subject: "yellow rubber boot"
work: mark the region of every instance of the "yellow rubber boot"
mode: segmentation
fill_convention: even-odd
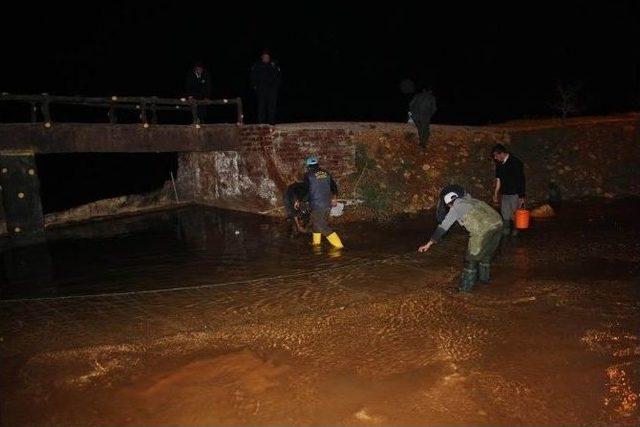
[[[337,249],[340,249],[344,247],[337,233],[333,233],[327,236],[327,240]]]
[[[320,245],[321,243],[322,234],[320,233],[313,233],[312,238],[312,244],[315,246]]]

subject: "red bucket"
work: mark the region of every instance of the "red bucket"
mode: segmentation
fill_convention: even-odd
[[[515,227],[518,229],[528,229],[530,225],[530,211],[525,209],[518,209],[515,213],[514,217],[515,223]]]

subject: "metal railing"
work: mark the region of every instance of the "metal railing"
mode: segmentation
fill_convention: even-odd
[[[118,123],[117,110],[138,110],[141,123],[145,127],[158,123],[157,111],[190,111],[194,125],[199,127],[201,125],[199,109],[206,106],[223,105],[236,105],[237,124],[242,124],[243,118],[242,98],[207,100],[198,100],[191,98],[127,97],[114,96],[110,97],[57,96],[47,94],[35,95],[17,95],[2,93],[0,97],[0,101],[26,103],[31,105],[31,123],[38,123],[38,112],[40,112],[45,126],[50,127],[52,122],[51,115],[51,104],[78,105],[82,106],[99,107],[108,109],[107,113],[110,123],[114,124]]]

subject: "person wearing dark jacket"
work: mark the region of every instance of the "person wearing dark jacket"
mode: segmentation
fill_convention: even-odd
[[[512,231],[513,218],[516,211],[524,206],[526,194],[525,191],[526,183],[524,171],[524,167],[522,161],[512,154],[501,144],[496,144],[492,150],[492,156],[496,163],[495,176],[495,184],[493,200],[496,205],[500,200],[501,212],[504,222],[504,226],[503,235],[517,236],[518,230],[514,228]]]
[[[258,105],[258,123],[264,123],[275,124],[278,92],[281,80],[281,70],[271,59],[270,53],[266,50],[261,54],[261,59],[254,64],[251,69],[250,76],[252,86],[256,93]]]
[[[310,211],[307,193],[308,189],[306,184],[302,182],[295,182],[287,187],[287,189],[284,195],[284,205],[287,216],[287,221],[291,223],[292,235],[299,233],[303,233],[307,231],[307,226],[310,219]]]
[[[422,92],[415,94],[410,103],[409,108],[411,114],[411,118],[416,126],[418,131],[420,147],[425,148],[430,134],[430,125],[431,119],[437,110],[436,100],[431,90],[423,90]]]
[[[331,207],[335,206],[338,189],[334,180],[328,172],[320,168],[317,157],[311,156],[306,159],[307,171],[304,178],[305,185],[308,190],[308,196],[311,212],[311,224],[313,235],[312,245],[321,245],[322,235],[337,249],[344,248],[341,240],[336,232],[332,230],[328,223]]]
[[[201,62],[197,62],[189,72],[185,80],[185,94],[190,99],[200,100],[209,99],[211,95],[211,82],[209,74]],[[198,117],[201,122],[204,121],[206,114],[206,106],[198,106]]]

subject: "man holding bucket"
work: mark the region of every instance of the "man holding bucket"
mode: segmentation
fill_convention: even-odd
[[[496,144],[492,150],[492,156],[496,163],[495,187],[493,198],[494,203],[497,204],[500,196],[501,213],[504,221],[503,231],[503,235],[518,236],[518,230],[513,225],[514,215],[518,209],[523,209],[525,201],[525,182],[524,167],[522,161],[509,152],[503,144]]]

